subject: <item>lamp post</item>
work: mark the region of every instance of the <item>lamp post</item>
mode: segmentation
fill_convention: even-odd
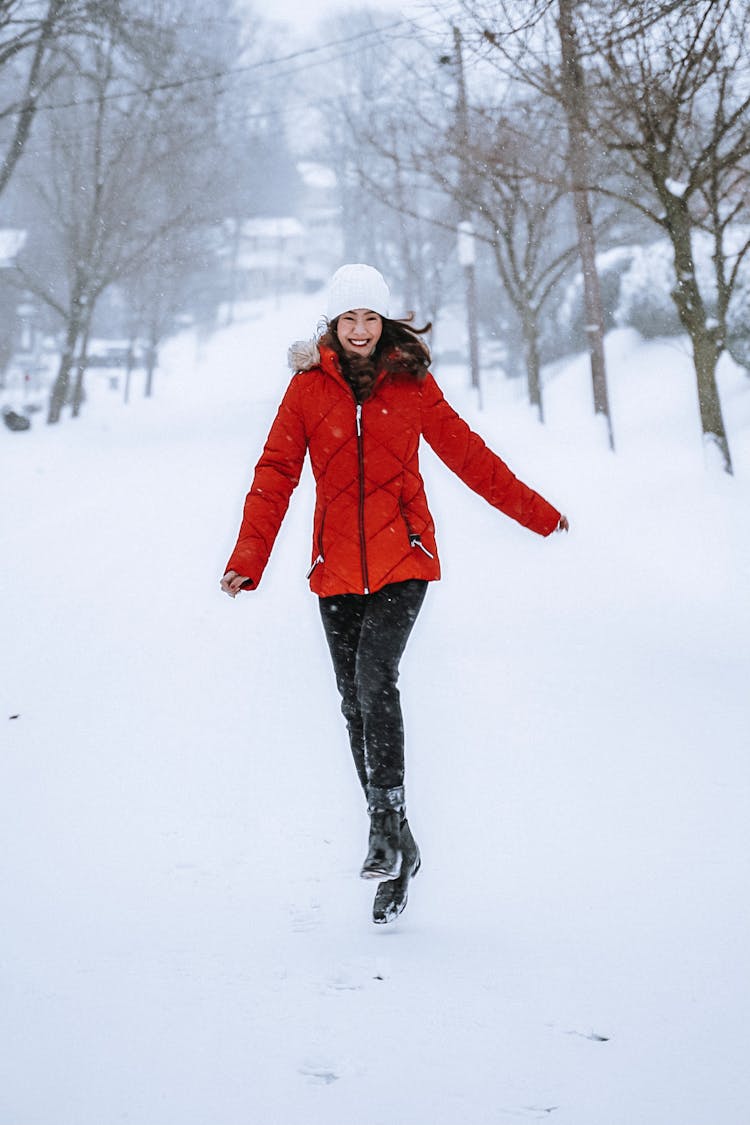
[[[469,347],[471,386],[477,390],[479,409],[483,407],[479,358],[477,316],[476,311],[476,282],[475,271],[476,249],[473,225],[469,219],[460,221],[458,225],[457,250],[459,263],[464,270],[467,331]]]
[[[464,272],[467,327],[471,386],[477,390],[479,408],[482,409],[482,395],[479,360],[475,266],[476,258],[476,248],[469,196],[469,170],[467,165],[469,142],[468,110],[463,63],[461,35],[458,26],[454,25],[453,30],[457,88],[457,101],[456,110],[460,151],[459,156],[460,180],[460,206],[462,217],[458,225],[457,249],[459,262]]]

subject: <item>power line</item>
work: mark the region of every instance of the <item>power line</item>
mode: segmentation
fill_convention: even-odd
[[[51,111],[88,105],[177,86],[185,86],[189,84],[283,65],[291,60],[297,60],[339,48],[335,54],[305,62],[304,67],[290,67],[285,70],[268,73],[262,81],[276,81],[293,76],[312,67],[340,63],[357,54],[362,39],[374,35],[380,36],[380,45],[407,37],[407,29],[417,28],[429,35],[442,29],[445,25],[437,13],[430,13],[419,20],[407,18],[397,20],[378,28],[370,28],[342,38],[291,52],[285,55],[259,61],[207,75],[196,75],[174,82],[157,84],[151,87],[133,87],[129,90],[73,101],[39,106],[40,111]],[[283,103],[249,111],[237,105],[222,115],[221,123],[262,121],[296,112],[300,109],[315,110],[325,112],[325,107],[337,105],[338,97],[329,95],[288,102],[285,98]],[[52,146],[32,140],[28,147],[28,156],[32,159],[51,154]],[[94,122],[81,121],[77,126],[78,133],[97,127]],[[403,68],[406,64],[395,51],[395,60]],[[200,138],[196,135],[191,141],[200,144]],[[216,90],[215,97],[227,91]]]
[[[126,90],[64,102],[48,103],[37,107],[37,113],[59,110],[131,97],[136,94],[147,95],[181,88],[199,83],[216,82],[223,79],[293,62],[339,47],[344,47],[374,35],[382,36],[399,28],[420,26],[418,20],[404,18],[382,26],[370,28],[340,39],[297,50],[281,56],[218,70],[210,73],[155,83],[149,86],[134,86]],[[275,78],[284,77],[299,72],[295,69],[269,76]],[[333,60],[326,58],[310,64],[315,66],[324,64]]]
[[[236,121],[246,123],[256,121],[266,121],[273,118],[284,117],[299,110],[316,110],[324,113],[326,107],[338,105],[341,94],[327,96],[305,97],[292,101],[286,98],[280,103],[250,110],[238,105],[222,113],[220,121],[222,125]],[[329,57],[306,64],[305,69],[344,61],[356,55],[360,48],[351,45],[347,51],[339,51],[334,57]],[[32,158],[51,154],[52,148],[46,143],[37,141],[32,137],[28,144],[28,156]],[[74,108],[82,105],[99,103],[100,99],[92,98],[53,106],[39,107],[49,109]],[[82,120],[76,124],[76,133],[80,136],[96,130],[97,125],[95,121]],[[300,67],[268,75],[267,79],[277,81],[281,78],[292,77],[300,73]],[[403,69],[407,65],[400,59],[395,59]],[[109,100],[108,96],[104,95],[101,100]],[[429,82],[425,81],[426,87],[431,88]],[[342,44],[350,41],[342,39]]]

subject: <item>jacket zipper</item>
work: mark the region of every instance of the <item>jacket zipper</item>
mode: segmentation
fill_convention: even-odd
[[[365,493],[363,439],[362,434],[362,403],[356,403],[356,425],[359,473],[359,523],[361,558],[364,593],[369,595],[369,579],[366,555],[366,544],[364,528]]]

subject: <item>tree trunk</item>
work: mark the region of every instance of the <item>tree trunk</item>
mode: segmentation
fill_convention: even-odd
[[[154,326],[149,334],[149,339],[145,357],[146,371],[144,393],[144,397],[148,398],[152,397],[153,393],[154,374],[158,361],[158,332]]]
[[[603,416],[606,421],[609,445],[614,450],[614,439],[609,404],[604,347],[604,326],[600,287],[596,263],[596,249],[594,227],[588,192],[589,177],[588,156],[585,143],[586,113],[583,73],[580,63],[574,15],[577,0],[558,0],[559,8],[558,26],[561,44],[561,95],[568,126],[569,143],[568,157],[580,257],[582,269],[586,337],[590,356],[595,414]]]
[[[235,304],[238,298],[239,268],[242,236],[243,232],[241,218],[230,220],[234,224],[232,233],[229,268],[229,293],[227,305],[225,324],[230,325],[234,324]],[[242,299],[247,299],[248,293],[242,292]]]
[[[573,196],[580,257],[582,269],[585,329],[590,359],[595,414],[603,416],[606,421],[610,448],[614,449],[614,440],[609,406],[604,347],[603,315],[600,286],[596,262],[596,249],[593,222],[587,191],[574,190]]]
[[[71,373],[76,348],[81,332],[83,316],[80,299],[74,299],[68,321],[65,344],[63,350],[57,375],[51,391],[47,420],[47,424],[55,424],[59,422],[63,408],[68,400]]]
[[[676,282],[672,295],[682,324],[690,337],[693,353],[702,431],[706,445],[718,450],[723,470],[732,475],[733,469],[727,435],[724,423],[715,370],[722,351],[720,325],[709,325],[704,302],[696,278],[691,236],[691,223],[686,201],[681,197],[669,193],[664,196],[667,218],[667,226],[674,250]]]
[[[522,328],[524,343],[524,355],[526,368],[528,392],[530,404],[537,410],[539,421],[544,423],[544,417],[538,337],[539,337],[536,315],[530,307],[525,306],[522,316]]]
[[[153,383],[156,364],[155,352],[149,347],[146,354],[146,374],[144,390],[144,397],[149,398],[153,396]]]
[[[716,375],[718,357],[715,343],[706,332],[702,337],[692,339],[692,343],[697,382],[700,416],[705,445],[718,451],[722,469],[732,476],[733,469],[728,440],[724,424]]]
[[[84,380],[87,362],[88,345],[93,309],[89,307],[86,322],[82,329],[82,341],[79,350],[72,402],[72,414],[74,418],[79,416],[84,396]]]
[[[128,347],[124,386],[124,404],[128,404],[130,399],[130,390],[132,374],[135,360],[135,338],[131,336]]]

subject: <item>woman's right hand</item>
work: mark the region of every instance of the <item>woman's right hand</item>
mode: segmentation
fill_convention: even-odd
[[[250,582],[249,577],[238,575],[235,571],[231,570],[226,572],[222,579],[220,585],[221,590],[233,598],[238,594],[245,584]]]

